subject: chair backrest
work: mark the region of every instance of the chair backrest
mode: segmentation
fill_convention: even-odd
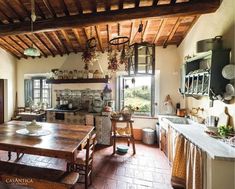
[[[25,107],[18,107],[17,109],[17,113],[24,112],[25,111]]]
[[[86,160],[87,162],[86,161],[87,165],[92,158],[93,160],[94,149],[95,151],[96,138],[96,134],[94,133],[88,140],[86,148]]]

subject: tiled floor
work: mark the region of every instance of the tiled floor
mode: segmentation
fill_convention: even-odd
[[[98,147],[94,156],[94,167],[93,183],[90,189],[156,189],[172,189],[170,182],[170,167],[165,156],[159,149],[154,146],[148,146],[138,142],[136,145],[136,155],[132,156],[132,147],[126,155],[112,155],[112,147]],[[65,169],[66,165],[64,161],[59,159],[51,158],[29,155],[25,155],[17,162],[19,163],[32,165],[42,167],[47,167],[59,169]],[[7,155],[3,152],[0,153],[1,160],[7,160]],[[77,184],[75,189],[83,189],[85,185],[81,184]],[[12,161],[16,158],[12,157]]]

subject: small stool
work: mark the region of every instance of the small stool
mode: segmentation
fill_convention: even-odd
[[[131,120],[115,119],[113,119],[111,118],[112,128],[111,132],[111,136],[113,140],[113,154],[115,154],[116,150],[116,139],[118,138],[122,138],[127,139],[128,145],[129,146],[130,141],[132,142],[133,150],[133,154],[137,153],[136,152],[135,147],[135,142],[134,138],[133,129],[132,123],[135,121]],[[124,128],[118,128],[117,123],[126,123],[126,127]]]

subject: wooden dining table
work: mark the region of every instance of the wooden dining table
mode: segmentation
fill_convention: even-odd
[[[30,122],[20,121],[11,121],[0,125],[0,150],[19,153],[38,155],[57,158],[63,159],[69,162],[74,162],[78,153],[79,149],[83,148],[86,142],[94,128],[93,126],[77,125],[62,124],[42,122],[38,123],[42,126],[42,129],[50,133],[44,136],[31,136],[20,134],[16,131],[24,128]]]

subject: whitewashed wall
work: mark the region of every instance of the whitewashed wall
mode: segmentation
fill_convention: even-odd
[[[4,112],[4,117],[5,121],[9,121],[11,118],[14,112],[15,106],[16,86],[16,60],[12,55],[8,53],[4,50],[0,48],[0,78],[3,79],[7,80],[6,85],[7,83],[5,94],[4,107],[5,105]]]

